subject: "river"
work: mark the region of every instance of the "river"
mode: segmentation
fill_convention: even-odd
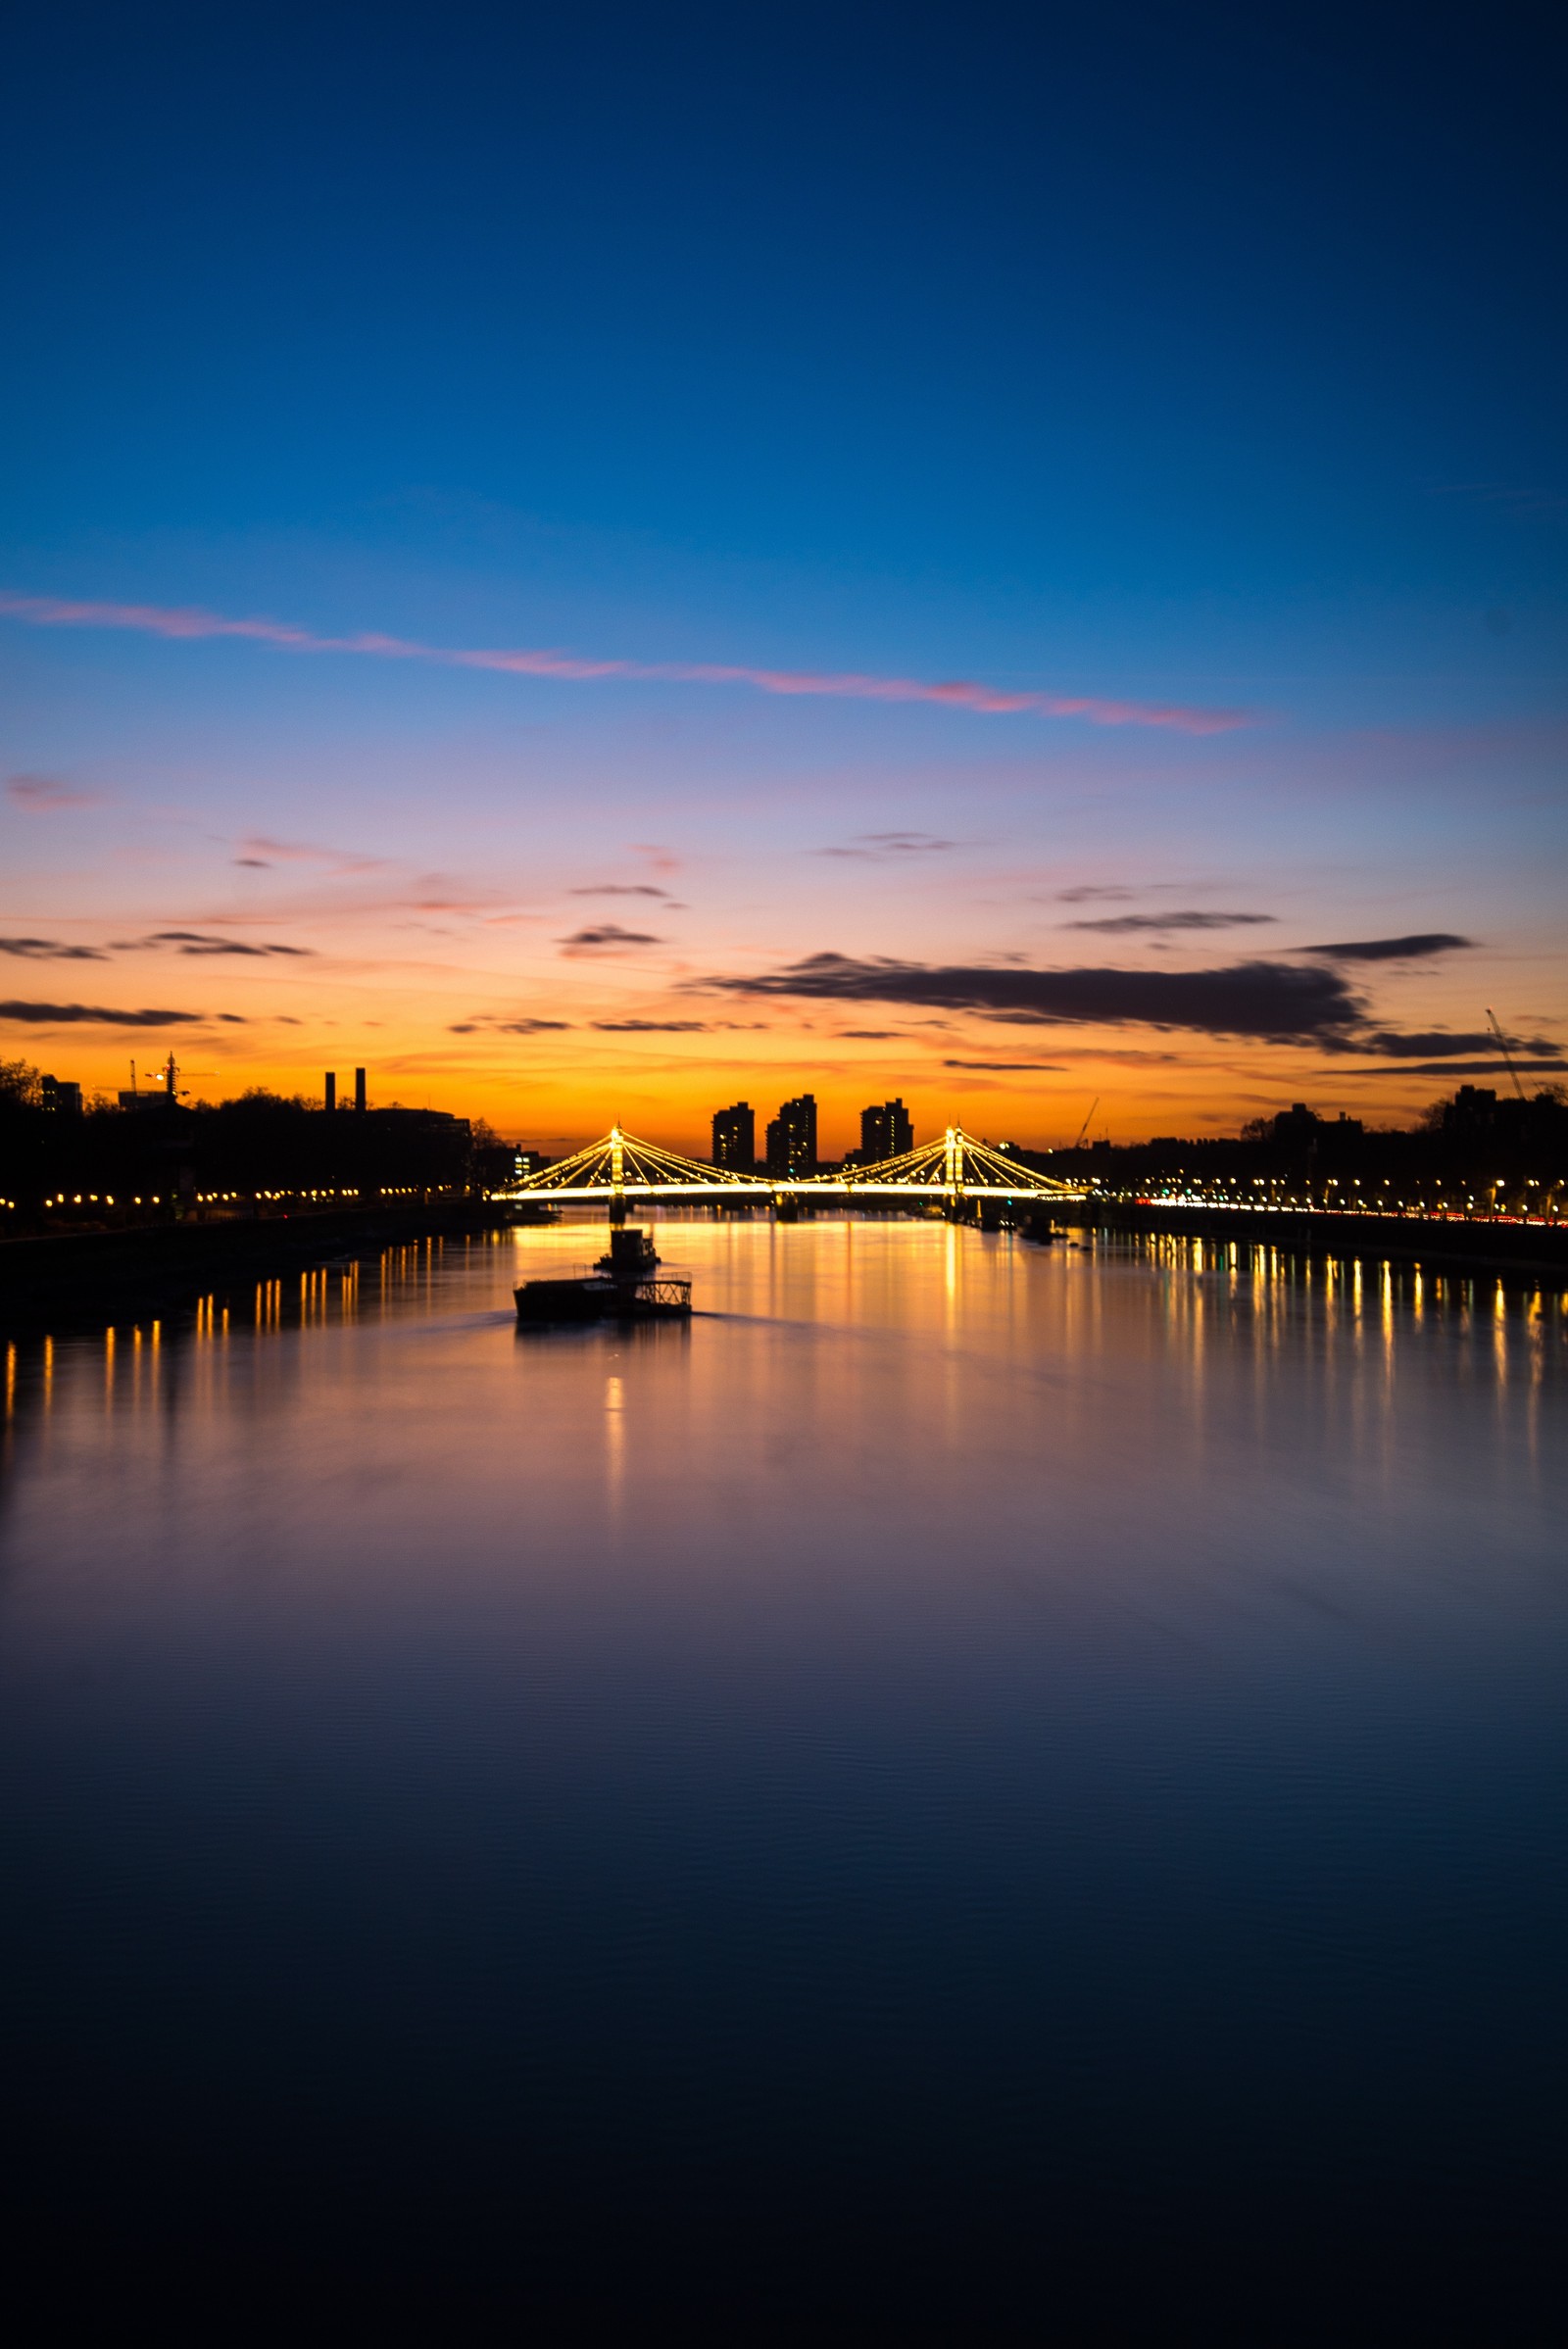
[[[1165,1240],[1039,1248],[940,1221],[659,1224],[665,1262],[695,1277],[691,1325],[519,1334],[512,1284],[597,1251],[602,1226],[421,1244],[143,1325],[7,1345],[0,1609],[7,2132],[23,2156],[13,2268],[72,2296],[213,2293],[218,2339],[306,2306],[352,2337],[400,2316],[466,2339],[627,2339],[657,2322],[689,2339],[826,2341],[1393,2337],[1535,2340],[1561,2218],[1568,1910],[1568,1315],[1561,1297]]]

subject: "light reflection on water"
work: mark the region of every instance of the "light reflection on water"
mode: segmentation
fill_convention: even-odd
[[[1332,2276],[1350,2259],[1418,2268],[1444,2306],[1527,2286],[1552,2228],[1561,2157],[1565,1597],[1566,1300],[1455,1277],[1175,1240],[1037,1248],[942,1223],[662,1223],[664,1258],[695,1275],[692,1325],[519,1333],[512,1283],[597,1252],[592,1226],[420,1243],[109,1331],[6,1346],[0,1625],[10,2083],[30,2153],[28,2226],[62,2256],[81,2230],[155,2269],[197,2238],[306,2290],[470,2291],[512,2316],[623,2319],[659,2307],[744,2337],[891,2321],[899,2337],[1039,2337],[1046,2300],[1147,2321],[1161,2292],[1244,2293],[1257,2262]]]

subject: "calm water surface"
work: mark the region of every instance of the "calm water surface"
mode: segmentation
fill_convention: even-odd
[[[6,1347],[0,1659],[7,2132],[20,2159],[11,2279],[165,2309],[170,2329],[224,2339],[305,2308],[356,2338],[416,2309],[463,2339],[634,2338],[656,2317],[706,2340],[1283,2338],[1556,2339],[1544,2292],[1562,2209],[1568,1935],[1568,1318],[1559,1299],[1159,1243],[1046,1250],[939,1224],[662,1225],[665,1261],[693,1269],[701,1314],[688,1328],[518,1334],[511,1285],[602,1244],[588,1226],[409,1248],[152,1325]]]

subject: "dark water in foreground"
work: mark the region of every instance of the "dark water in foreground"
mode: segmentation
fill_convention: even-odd
[[[248,2325],[367,2339],[395,2315],[463,2340],[684,2337],[757,2341],[1363,2338],[1556,2339],[1568,1981],[1568,1318],[1560,1301],[1153,1244],[1051,1253],[941,1225],[663,1226],[708,1313],[689,1327],[518,1336],[509,1294],[518,1270],[592,1252],[582,1230],[412,1249],[181,1324],[11,1349],[0,1603],[5,2129],[16,2156],[5,2286],[161,2314],[162,2337],[239,2338]]]

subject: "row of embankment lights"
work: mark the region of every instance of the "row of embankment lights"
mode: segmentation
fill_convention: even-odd
[[[1341,1191],[1344,1205],[1351,1210],[1424,1212],[1434,1203],[1424,1198],[1413,1200],[1350,1197],[1363,1189],[1361,1178],[1351,1178],[1345,1184],[1332,1176],[1325,1181],[1324,1192]],[[1241,1203],[1237,1197],[1246,1184],[1213,1180],[1187,1184],[1182,1192],[1165,1196]],[[1294,1192],[1279,1196],[1284,1187],[1277,1178],[1251,1177],[1251,1192],[1270,1192],[1269,1203],[1289,1206],[1313,1204],[1310,1195],[1303,1200]],[[1551,1184],[1543,1199],[1523,1201],[1525,1210],[1544,1208],[1552,1213],[1562,1181]],[[1499,1175],[1489,1188],[1488,1208],[1495,1213],[1498,1192],[1506,1192],[1509,1178]],[[1456,1194],[1450,1199],[1438,1199],[1437,1206],[1452,1210],[1462,1204]],[[1466,1211],[1476,1207],[1476,1194],[1466,1190],[1461,1202]],[[1527,1193],[1543,1189],[1538,1179],[1529,1178],[1518,1187]],[[1434,1188],[1440,1195],[1444,1189],[1443,1177],[1433,1178]],[[1378,1188],[1386,1196],[1391,1182],[1386,1177]]]
[[[360,1198],[359,1190],[315,1189],[303,1191],[216,1192],[190,1195],[197,1203],[220,1203],[242,1199],[272,1200],[286,1199]],[[114,1195],[60,1195],[46,1197],[42,1203],[46,1208],[66,1205],[100,1204],[114,1206],[118,1203]],[[122,1199],[118,1204],[165,1204],[164,1195],[137,1195],[129,1199]],[[383,1188],[380,1197],[416,1197],[418,1186]],[[8,1199],[0,1199],[0,1209],[15,1211],[19,1202]],[[172,1194],[168,1203],[176,1203]]]

